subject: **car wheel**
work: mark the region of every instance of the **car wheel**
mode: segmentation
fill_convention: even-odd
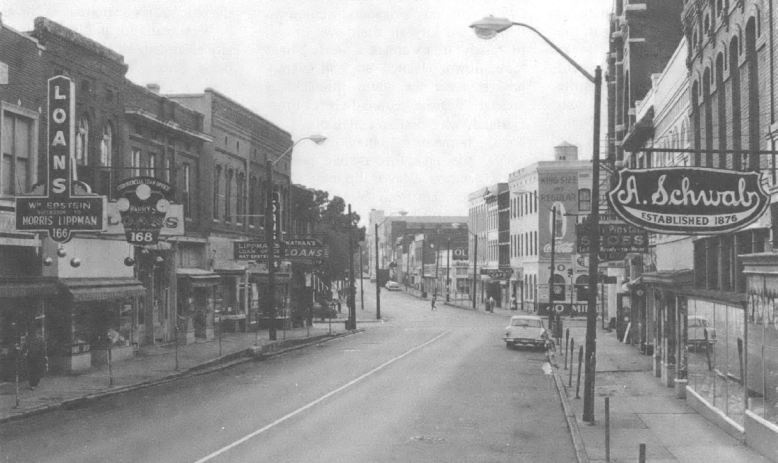
[[[512,343],[506,342],[506,348],[508,349],[512,349],[514,347]]]

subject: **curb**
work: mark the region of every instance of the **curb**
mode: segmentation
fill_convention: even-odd
[[[27,410],[21,413],[0,418],[0,424],[50,412],[58,410],[70,410],[79,408],[93,401],[104,398],[153,386],[164,384],[178,380],[197,376],[225,369],[232,366],[254,361],[259,361],[313,345],[358,333],[365,329],[358,329],[341,333],[326,334],[304,338],[304,342],[292,343],[287,340],[276,341],[262,346],[256,352],[253,346],[203,363],[175,373],[159,378],[86,395],[57,403],[49,404]],[[284,344],[293,344],[285,349]]]
[[[559,374],[557,366],[553,365],[551,366],[556,387],[559,394],[567,424],[574,446],[576,457],[578,463],[589,463],[590,461],[586,452],[585,447],[578,423],[569,400],[567,396],[563,381]]]

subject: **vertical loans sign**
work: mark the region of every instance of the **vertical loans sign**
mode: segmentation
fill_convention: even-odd
[[[23,231],[47,231],[51,239],[60,243],[68,242],[72,237],[72,232],[98,232],[103,230],[104,226],[105,197],[94,195],[74,195],[72,188],[72,164],[74,156],[75,122],[75,86],[72,80],[64,76],[57,76],[48,80],[48,130],[47,139],[48,171],[43,196],[26,196],[16,198],[16,229]]]

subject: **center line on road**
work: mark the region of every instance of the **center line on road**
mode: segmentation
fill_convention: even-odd
[[[384,363],[338,388],[307,404],[263,427],[224,447],[201,459],[194,463],[204,463],[264,432],[291,418],[343,390],[379,371],[391,364],[432,343],[451,332],[451,329],[420,345],[413,348],[398,356]]]

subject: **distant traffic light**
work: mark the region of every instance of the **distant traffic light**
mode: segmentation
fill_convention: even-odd
[[[573,274],[573,269],[571,268],[567,270],[568,277],[571,278],[572,278]]]

